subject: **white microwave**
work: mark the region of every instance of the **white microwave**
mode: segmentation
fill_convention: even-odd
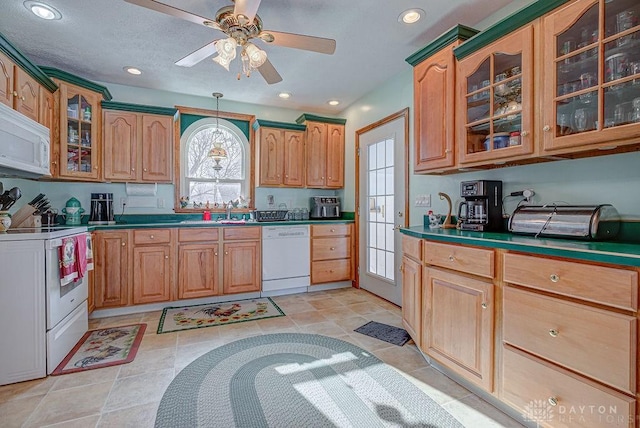
[[[49,129],[5,105],[0,102],[0,176],[27,178],[35,178],[45,175],[50,175],[50,133]]]

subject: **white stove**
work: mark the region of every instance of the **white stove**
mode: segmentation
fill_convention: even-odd
[[[0,347],[0,385],[43,377],[52,372],[88,329],[88,314],[87,310],[88,282],[86,277],[61,285],[59,250],[65,238],[86,239],[87,227],[52,227],[48,228],[14,228],[0,234],[0,313],[0,324],[8,327],[0,330],[0,343],[12,345]]]

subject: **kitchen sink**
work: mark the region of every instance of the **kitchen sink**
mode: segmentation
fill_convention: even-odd
[[[186,224],[244,224],[248,222],[246,220],[228,219],[230,220],[224,219],[221,219],[217,220],[184,220],[179,223]]]

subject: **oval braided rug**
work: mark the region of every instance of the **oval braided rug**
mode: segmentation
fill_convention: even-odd
[[[457,420],[400,374],[367,351],[342,340],[311,334],[284,333],[251,337],[233,342],[215,349],[197,359],[179,373],[168,387],[160,403],[155,423],[156,427],[363,427],[408,426],[417,428],[438,427],[463,427]]]

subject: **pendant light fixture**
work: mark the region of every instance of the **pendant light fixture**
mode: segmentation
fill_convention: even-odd
[[[215,164],[212,168],[218,173],[222,168],[220,161],[227,158],[227,153],[223,145],[226,141],[224,134],[219,127],[219,100],[224,94],[215,91],[212,95],[216,98],[216,128],[212,135],[212,147],[208,154],[208,156],[214,160]]]

